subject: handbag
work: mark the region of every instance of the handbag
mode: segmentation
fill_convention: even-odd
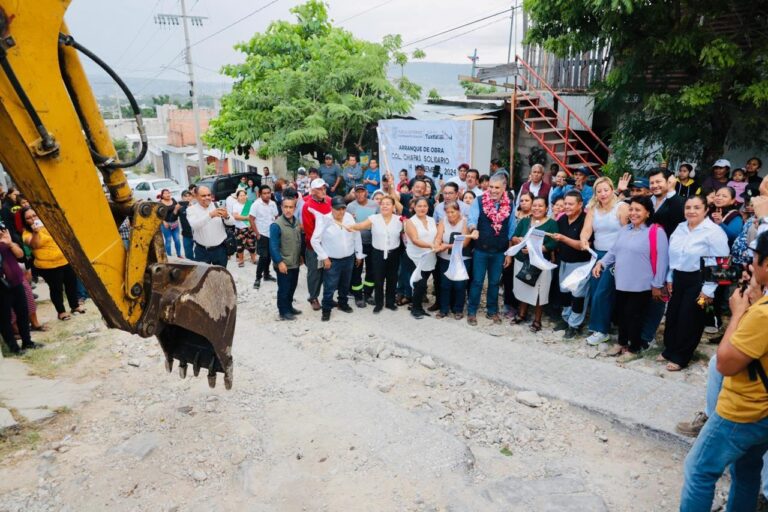
[[[233,226],[229,226],[225,224],[223,218],[222,220],[226,233],[226,237],[224,242],[227,256],[231,256],[237,252],[237,248],[238,242],[237,242],[235,229]]]
[[[529,286],[534,286],[539,278],[542,272],[542,270],[530,264],[530,260],[526,260],[523,264],[521,268],[515,277],[522,282]]]

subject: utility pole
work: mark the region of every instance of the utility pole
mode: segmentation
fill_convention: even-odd
[[[200,117],[193,67],[188,26],[190,21],[194,25],[199,26],[203,26],[203,20],[208,18],[197,16],[188,16],[186,10],[186,5],[185,0],[180,0],[181,8],[181,15],[169,14],[158,14],[155,18],[155,23],[163,25],[178,25],[180,19],[183,26],[185,41],[185,58],[187,66],[189,82],[189,94],[192,102],[194,121],[194,129],[198,158],[198,168],[200,177],[204,177],[206,161],[204,157],[200,129]]]
[[[513,39],[515,23],[515,15],[516,5],[513,4],[510,16],[511,21],[510,28],[508,46],[507,64],[512,63],[512,51]],[[509,76],[507,76],[504,83],[509,83]],[[515,4],[517,3],[515,0]]]

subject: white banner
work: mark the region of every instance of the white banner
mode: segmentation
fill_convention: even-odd
[[[462,163],[471,163],[472,120],[447,120],[429,121],[407,120],[381,120],[378,127],[380,162],[383,168],[392,172],[396,180],[400,170],[406,169],[412,178],[415,174],[414,168],[421,163],[425,168],[427,176],[437,178],[441,176],[446,179],[457,175],[457,168]]]

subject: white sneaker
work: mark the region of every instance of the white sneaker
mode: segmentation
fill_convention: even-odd
[[[586,338],[586,343],[592,346],[596,346],[606,342],[610,340],[610,335],[599,332],[593,332],[590,336]]]
[[[719,331],[718,327],[712,326],[707,326],[704,328],[704,332],[707,334],[717,334]]]

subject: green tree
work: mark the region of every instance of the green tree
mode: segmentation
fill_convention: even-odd
[[[386,69],[403,43],[390,36],[381,44],[355,39],[350,32],[330,25],[326,4],[318,0],[312,0],[291,9],[298,22],[273,21],[264,33],[257,34],[249,41],[235,46],[245,54],[245,63],[225,66],[222,71],[236,80],[231,92],[223,97],[220,115],[212,121],[205,138],[207,143],[219,149],[246,152],[255,141],[260,141],[259,153],[262,157],[295,151],[307,152],[313,149],[329,149],[339,153],[355,143],[361,143],[367,127],[376,121],[407,112],[420,93],[420,88],[403,77],[395,86],[386,79]]]
[[[173,103],[171,100],[170,95],[166,94],[163,95],[153,96],[152,99],[154,105],[159,106]]]
[[[616,129],[612,137],[612,144],[618,143],[630,158],[647,157],[662,148],[665,154],[709,163],[722,154],[726,146],[768,148],[768,33],[765,29],[768,24],[764,3],[745,0],[714,2],[707,0],[673,0],[662,2],[638,0],[525,0],[524,6],[532,21],[526,42],[543,44],[545,48],[561,56],[577,56],[596,47],[610,46],[612,68],[605,79],[595,86],[597,108],[613,116]]]
[[[461,81],[460,84],[464,90],[465,95],[478,95],[489,94],[497,92],[497,88],[494,86],[483,85],[475,82],[465,81]]]
[[[134,158],[135,155],[128,143],[126,139],[113,139],[113,143],[118,157],[120,161],[128,161]]]

